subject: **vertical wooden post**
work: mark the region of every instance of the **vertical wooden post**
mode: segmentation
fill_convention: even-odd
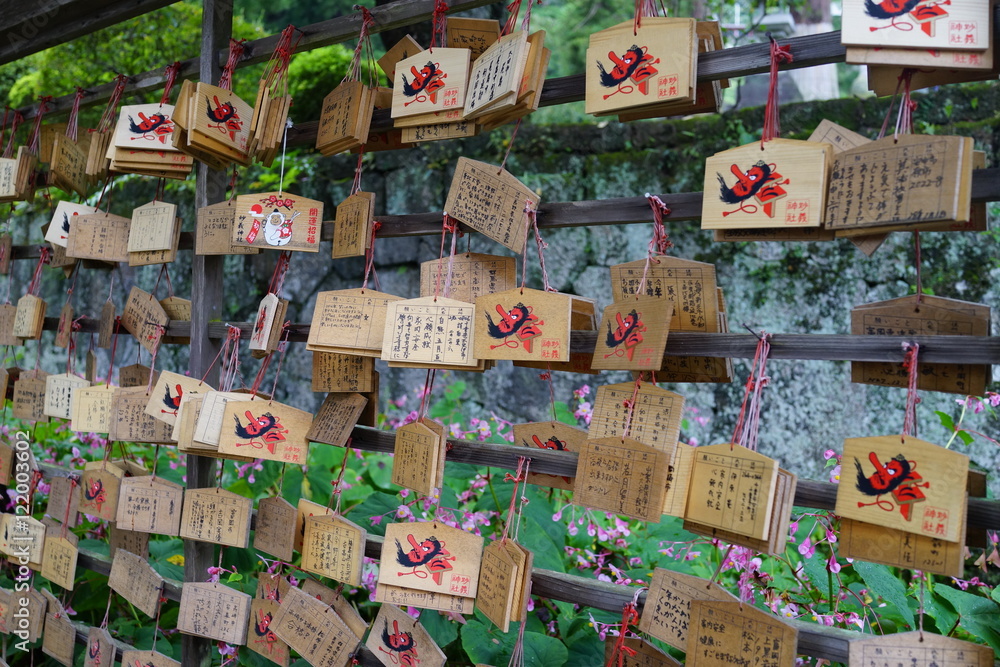
[[[201,377],[206,373],[219,351],[221,342],[208,339],[208,323],[220,319],[223,302],[223,258],[219,256],[194,256],[192,262],[192,295],[190,366],[191,375]],[[211,84],[217,82],[221,72],[219,51],[228,47],[232,26],[233,0],[203,0],[202,35],[199,80]],[[214,546],[205,543],[184,541],[185,581],[204,581],[207,577],[207,569],[214,565]],[[197,166],[196,209],[222,200],[225,195],[226,174],[209,168],[200,162]],[[212,641],[183,634],[182,639],[182,662],[186,667],[209,666],[212,659]],[[187,488],[199,488],[211,486],[216,463],[214,459],[187,454]],[[218,384],[218,367],[205,380],[214,387]]]

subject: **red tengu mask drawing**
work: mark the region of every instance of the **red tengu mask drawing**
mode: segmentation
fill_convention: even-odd
[[[231,102],[220,103],[218,96],[213,96],[214,104],[207,101],[207,117],[211,121],[208,127],[218,129],[221,133],[229,135],[231,141],[235,141],[235,133],[241,130],[243,123],[238,113]]]
[[[532,308],[519,302],[508,311],[499,304],[495,306],[496,311],[501,318],[495,323],[490,314],[486,313],[488,335],[492,338],[505,341],[497,345],[491,345],[489,349],[495,349],[499,347],[509,347],[516,348],[520,341],[526,352],[531,352],[531,339],[543,333],[539,327],[545,323],[532,313]],[[511,340],[512,335],[517,340]]]
[[[623,318],[620,312],[616,313],[617,327],[613,330],[609,321],[608,326],[608,331],[606,339],[606,344],[612,351],[604,357],[625,355],[631,361],[635,349],[643,340],[642,333],[648,329],[641,320],[641,315],[634,309]]]
[[[410,569],[412,571],[397,573],[399,577],[411,574],[421,579],[427,578],[430,574],[436,584],[441,584],[441,574],[454,569],[450,562],[456,560],[447,550],[444,543],[432,536],[418,542],[412,534],[408,534],[406,539],[412,548],[405,552],[400,542],[396,539],[397,552],[396,559],[399,564]],[[424,567],[427,571],[419,570],[420,567]]]
[[[235,426],[235,433],[240,440],[248,441],[235,443],[237,447],[248,445],[260,449],[266,447],[270,453],[274,455],[276,443],[285,441],[288,430],[282,427],[278,418],[269,413],[265,413],[258,418],[253,415],[249,409],[244,414],[248,421],[246,426],[242,425],[238,416],[234,414]]]
[[[154,113],[147,117],[143,112],[137,114],[140,120],[137,124],[131,116],[128,117],[129,125],[129,130],[132,134],[139,135],[131,137],[132,140],[143,139],[151,141],[158,141],[164,144],[166,143],[166,139],[173,131],[174,125],[167,115],[162,113]]]
[[[392,632],[390,633],[387,621],[382,632],[382,643],[386,648],[379,646],[379,651],[386,653],[393,664],[400,664],[410,666],[419,664],[417,657],[416,643],[412,633],[399,630],[398,621],[393,620],[392,625]]]
[[[659,59],[654,59],[648,52],[648,47],[633,45],[620,56],[613,51],[609,51],[608,58],[615,64],[609,73],[601,60],[597,60],[597,66],[600,72],[600,82],[603,87],[617,89],[604,96],[605,100],[618,93],[626,95],[632,93],[635,87],[626,84],[630,79],[644,95],[648,93],[648,80],[657,74],[658,70],[651,66],[660,63]]]
[[[403,96],[416,98],[404,104],[407,105],[413,102],[421,102],[426,101],[424,94],[429,95],[432,103],[436,101],[436,91],[444,87],[446,75],[440,68],[438,64],[430,61],[418,71],[415,66],[411,66],[410,70],[412,77],[412,81],[408,80],[405,74],[402,75],[403,87]]]
[[[858,503],[858,507],[862,507],[874,505],[885,511],[891,511],[898,505],[901,514],[908,522],[912,517],[912,504],[927,499],[920,488],[929,488],[930,482],[919,483],[923,478],[915,470],[915,464],[899,454],[883,464],[875,452],[869,452],[869,461],[876,471],[867,477],[859,459],[854,460],[857,472],[856,487],[862,494],[876,498],[872,503]],[[880,497],[886,494],[891,494],[895,503]]]

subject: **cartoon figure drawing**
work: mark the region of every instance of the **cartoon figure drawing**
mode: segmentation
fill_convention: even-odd
[[[406,74],[402,74],[403,87],[402,88],[404,96],[414,99],[404,103],[404,107],[415,102],[426,102],[429,96],[430,103],[437,103],[437,91],[444,87],[447,74],[441,71],[439,63],[429,62],[418,71],[415,66],[411,66],[410,71],[413,78],[412,82],[408,81]]]
[[[275,207],[271,213],[265,214],[263,206],[259,204],[254,204],[248,213],[255,219],[246,237],[247,242],[253,243],[263,226],[264,239],[268,245],[281,247],[289,243],[292,237],[292,222],[299,216],[300,212],[296,211],[289,218]]]
[[[412,548],[405,552],[400,542],[396,539],[397,553],[397,562],[404,567],[411,568],[411,572],[403,572],[397,573],[398,576],[413,575],[421,579],[431,576],[436,584],[440,586],[442,574],[453,569],[451,562],[457,560],[445,549],[445,544],[432,536],[418,543],[413,534],[408,534],[406,539]]]
[[[633,308],[623,319],[621,313],[616,313],[617,326],[613,331],[609,321],[608,326],[608,331],[606,339],[606,346],[612,350],[605,358],[612,356],[626,356],[631,362],[636,347],[643,342],[642,333],[646,331],[647,327],[641,320],[641,315]]]
[[[391,634],[387,621],[382,632],[382,643],[386,648],[379,646],[378,650],[386,654],[392,663],[411,667],[421,662],[417,657],[416,643],[411,633],[399,630],[398,621],[393,620]]]
[[[228,134],[231,141],[235,141],[235,136],[242,128],[243,122],[234,106],[229,102],[221,103],[217,96],[213,96],[214,105],[206,100],[207,104],[207,115],[210,122],[208,128],[217,129],[223,134]]]
[[[883,464],[876,453],[870,451],[869,460],[876,472],[867,477],[861,464],[856,457],[855,464],[857,472],[856,488],[862,493],[876,499],[870,503],[858,502],[858,507],[876,506],[885,511],[891,511],[897,506],[905,520],[910,521],[912,517],[912,504],[927,499],[920,488],[929,488],[930,482],[919,483],[923,478],[915,470],[915,463],[907,460],[903,455],[899,454]],[[896,504],[881,497],[886,494],[891,494]]]
[[[569,451],[566,442],[561,440],[555,436],[550,436],[544,443],[538,435],[533,434],[531,437],[533,443],[536,448],[560,451]],[[569,484],[572,478],[563,476],[563,480]],[[527,447],[532,446],[522,439],[523,445]]]
[[[102,506],[107,500],[107,494],[103,486],[103,482],[99,479],[93,479],[90,484],[85,487],[84,494],[86,500],[93,502],[100,513]]]
[[[545,323],[532,313],[532,308],[519,302],[508,311],[504,309],[502,305],[497,304],[495,308],[500,317],[499,321],[495,323],[489,313],[486,313],[488,335],[493,338],[504,342],[489,346],[491,350],[500,347],[506,347],[517,348],[519,344],[523,345],[525,351],[531,353],[532,339],[543,333],[539,327]]]
[[[102,655],[100,641],[96,639],[88,645],[88,659],[87,664],[96,667],[100,666],[102,661]]]
[[[717,173],[720,186],[720,199],[725,203],[739,206],[736,210],[723,212],[724,217],[737,212],[752,214],[757,212],[759,206],[748,202],[752,196],[763,208],[763,212],[770,217],[774,216],[774,203],[788,195],[782,186],[790,183],[790,179],[785,179],[775,170],[776,166],[760,160],[749,169],[743,172],[736,164],[731,165],[731,172],[737,179],[732,187],[728,186],[724,177]]]
[[[174,131],[174,125],[172,120],[165,114],[161,112],[155,113],[147,117],[143,112],[139,112],[137,115],[141,121],[137,124],[131,116],[128,117],[129,123],[129,131],[137,136],[130,137],[131,140],[137,140],[158,141],[162,144],[165,144],[168,136]]]
[[[252,336],[252,340],[256,342],[263,342],[264,326],[269,311],[266,306],[261,309],[260,314],[255,324]]]
[[[165,394],[163,399],[163,403],[167,409],[161,409],[161,414],[170,414],[176,417],[177,416],[183,393],[182,385],[176,383],[175,387],[176,395],[172,395],[169,385],[165,385]]]
[[[916,23],[928,37],[935,37],[935,21],[948,16],[948,12],[941,5],[951,5],[951,0],[944,0],[940,2],[929,2],[925,0],[883,0],[879,3],[872,0],[865,0],[865,13],[874,19],[891,21],[889,25],[868,27],[871,32],[891,28],[906,32],[913,30],[915,24],[905,20],[906,15]]]
[[[659,72],[652,65],[660,63],[660,59],[654,59],[648,52],[648,47],[644,46],[633,45],[624,53],[620,56],[613,51],[609,51],[608,58],[615,64],[609,73],[602,62],[598,59],[597,66],[600,72],[600,80],[602,87],[616,89],[612,92],[603,96],[605,100],[614,95],[620,93],[627,95],[638,89],[641,94],[647,95],[649,91],[649,80]]]
[[[253,644],[263,644],[269,654],[273,652],[275,648],[276,642],[280,641],[276,634],[269,628],[273,619],[270,612],[265,613],[263,609],[258,609],[256,618],[254,624],[254,633],[256,637]]]
[[[247,426],[242,425],[238,416],[234,415],[235,425],[234,431],[238,438],[247,442],[236,442],[236,447],[245,446],[251,446],[258,449],[266,448],[273,455],[277,443],[284,442],[288,430],[282,427],[279,420],[270,413],[265,413],[258,418],[253,416],[252,411],[248,410],[244,413],[247,420]]]
[[[64,212],[63,216],[63,220],[61,224],[61,229],[62,233],[59,238],[63,240],[68,240],[68,235],[70,231],[70,222],[67,213]]]

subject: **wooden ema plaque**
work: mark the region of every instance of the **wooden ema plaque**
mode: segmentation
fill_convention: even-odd
[[[250,616],[247,628],[246,646],[252,651],[262,656],[268,660],[282,667],[286,667],[289,663],[289,646],[276,635],[271,625],[280,608],[280,603],[274,600],[256,598],[251,601]]]
[[[219,442],[219,454],[250,455],[262,459],[302,465],[306,463],[309,445],[306,437],[312,421],[312,414],[280,403],[259,399],[246,401],[231,400],[226,403],[222,420],[223,426]]]
[[[718,304],[715,265],[665,256],[652,259],[647,272],[645,259],[611,266],[612,297],[617,305],[636,300],[636,292],[643,283],[643,296],[673,301],[674,306],[669,322],[669,330],[718,333]],[[645,274],[646,278],[644,285],[642,279]]]
[[[305,519],[302,553],[302,569],[351,586],[360,586],[366,536],[366,530],[338,515],[330,516],[313,516]]]
[[[906,532],[841,517],[838,544],[838,555],[843,558],[851,558],[881,564],[961,578],[964,572],[966,540],[964,536],[957,542],[947,542],[940,539]]]
[[[20,378],[15,381],[13,391],[13,408],[12,413],[14,418],[32,422],[47,421],[48,417],[44,413],[46,383],[44,371],[29,371],[21,374]],[[35,373],[38,377],[32,377]]]
[[[629,425],[628,437],[672,456],[678,441],[682,414],[685,400],[683,396],[657,387],[651,383],[641,383],[636,395],[634,382],[598,386],[594,401],[594,409],[588,433],[591,439],[623,436],[629,413],[623,402],[631,401],[635,393],[635,405]]]
[[[64,201],[58,201],[56,207],[45,234],[45,240],[54,246],[66,248],[69,239],[70,229],[79,216],[94,214],[100,212],[95,207]]]
[[[233,245],[294,251],[318,252],[323,209],[323,202],[291,194],[274,191],[237,197],[235,218],[231,240]]]
[[[702,229],[801,227],[818,227],[823,221],[827,206],[827,186],[832,150],[828,144],[808,141],[774,139],[763,144],[756,142],[715,154],[706,160],[702,218]]]
[[[127,650],[122,652],[121,664],[125,667],[181,667],[181,663],[155,651],[137,650]]]
[[[573,488],[573,504],[637,518],[653,523],[659,523],[664,501],[665,486],[662,481],[666,476],[671,455],[630,438],[612,437],[589,439],[581,446],[578,466]]]
[[[11,304],[0,305],[0,345],[8,346],[9,345],[19,345],[23,342],[15,336],[13,331],[14,325],[16,319],[17,307]]]
[[[477,297],[513,289],[517,286],[516,277],[516,263],[515,258],[475,253],[457,254],[454,258],[437,259],[421,263],[420,282],[420,293],[422,297],[434,296],[435,292],[442,296],[465,302],[474,302]]]
[[[109,580],[109,587],[127,600],[138,609],[150,617],[156,616],[165,579],[155,571],[146,559],[136,555],[123,549],[118,549],[114,554]]]
[[[313,392],[348,393],[366,393],[372,391],[374,375],[374,359],[370,357],[337,353],[312,352],[312,374],[311,387]]]
[[[248,148],[252,108],[232,92],[200,82],[196,86],[188,106],[188,121],[186,125],[188,144],[212,155],[243,164],[248,164],[249,160],[246,154]]]
[[[305,522],[309,517],[318,516],[333,516],[334,512],[331,508],[302,498],[300,498],[297,504],[295,522],[295,532],[293,544],[295,551],[302,552],[305,532]]]
[[[109,522],[110,536],[109,542],[111,558],[113,558],[118,549],[123,549],[132,553],[143,559],[148,559],[149,553],[149,533],[136,532],[118,528],[114,522]]]
[[[845,439],[843,459],[849,468],[853,460],[853,469],[838,486],[836,512],[840,516],[949,542],[959,542],[962,537],[966,515],[966,494],[955,491],[967,489],[969,457],[913,437],[906,437],[903,443],[899,435]]]
[[[519,424],[513,425],[514,444],[525,447],[561,451],[579,452],[588,437],[587,431],[556,421]],[[567,490],[573,490],[573,478],[529,472],[527,482],[532,484]]]
[[[475,305],[442,297],[422,297],[415,299],[401,299],[387,304],[381,358],[392,363],[424,368],[451,367],[465,368],[477,367],[479,363],[473,353],[473,344],[475,337]]]
[[[41,574],[44,578],[66,590],[73,590],[79,552],[76,543],[64,537],[48,537],[45,541],[42,561]]]
[[[132,214],[127,249],[129,253],[168,250],[172,248],[174,223],[177,217],[177,205],[155,200],[149,203],[134,209]]]
[[[519,89],[528,58],[528,33],[523,30],[517,30],[499,38],[484,51],[473,63],[469,77],[469,90],[464,106],[464,119],[474,119],[516,104]]]
[[[689,486],[689,495],[684,518],[693,522],[766,541],[770,535],[771,523],[779,465],[774,460],[743,447],[732,444],[720,444],[696,448]]]
[[[30,587],[24,592],[19,592],[19,599],[13,597],[12,593],[11,605],[8,609],[8,616],[4,619],[7,627],[13,629],[14,625],[12,615],[14,606],[24,608],[27,612],[27,616],[21,616],[27,620],[27,627],[20,629],[28,631],[27,642],[32,645],[42,636],[48,602],[45,596],[35,589]],[[21,606],[19,602],[24,600],[28,601],[26,605]]]
[[[514,610],[517,591],[522,582],[520,570],[505,545],[498,540],[486,546],[483,552],[476,603],[476,608],[502,632],[508,632]]]
[[[391,118],[399,118],[442,111],[460,110],[465,107],[470,72],[471,54],[468,49],[440,48],[424,51],[397,62],[393,82]]]
[[[12,561],[15,557],[20,558],[27,556],[28,564],[32,569],[39,570],[42,564],[46,529],[45,524],[33,518],[17,516],[10,514],[2,514],[2,531],[0,531],[0,551],[10,556]]]
[[[436,522],[392,523],[387,526],[381,557],[379,578],[381,582],[416,590],[472,598],[476,597],[483,545],[483,538]]]
[[[160,333],[159,327],[165,328],[169,323],[169,319],[159,302],[148,293],[133,285],[130,291],[129,296],[121,316],[121,325],[136,338],[139,343],[147,352],[152,353],[156,348]],[[147,382],[148,377],[143,382]]]
[[[197,209],[195,236],[195,255],[234,255],[257,254],[261,252],[261,248],[236,245],[232,242],[233,231],[236,217],[236,206],[234,202],[228,200]]]
[[[733,595],[718,585],[694,576],[657,567],[652,575],[646,600],[639,622],[639,630],[680,650],[685,650],[690,627],[691,603],[695,600],[710,600],[722,602],[738,601]]]
[[[696,20],[687,18],[643,17],[641,26],[636,31],[633,20],[625,22],[591,35],[586,57],[588,63],[595,63],[586,70],[586,112],[595,115],[606,115],[629,109],[668,102],[693,102],[695,94],[698,44]]]
[[[834,157],[826,210],[826,228],[835,230],[840,235],[867,234],[875,226],[881,231],[914,229],[920,223],[952,221],[959,223],[967,222],[970,216],[973,145],[971,138],[951,136],[900,135],[896,138],[888,137],[845,151]]]
[[[0,484],[7,486],[11,478],[12,466],[15,455],[13,448],[5,443],[0,443]],[[5,401],[6,399],[4,391],[0,390],[0,397]],[[0,369],[0,373],[5,372]],[[2,618],[2,613],[0,613],[0,618]]]
[[[843,18],[841,40],[844,45],[904,48],[927,50],[985,50],[989,44],[990,18],[990,0],[972,0],[958,4],[941,2],[937,0],[920,0],[900,4],[865,2],[861,0],[846,0],[843,4]]]
[[[683,664],[640,637],[628,637],[624,639],[623,644],[625,650],[620,653],[621,663],[613,662],[617,659],[614,654],[617,643],[617,637],[609,637],[604,641],[605,647],[605,664],[621,665],[621,667],[679,667]]]
[[[795,663],[798,633],[797,629],[773,616],[742,602],[723,602],[711,600],[692,600],[690,608],[691,621],[686,650],[687,656],[686,664],[692,667],[725,664],[741,660],[757,665],[772,665],[776,667],[792,667]]]
[[[26,294],[18,299],[13,325],[13,335],[21,339],[40,339],[44,321],[47,305],[43,299],[31,294]]]
[[[916,294],[906,297],[860,306],[851,311],[851,332],[856,335],[887,335],[906,336],[929,335],[965,335],[986,336],[990,334],[990,308],[984,305],[927,295],[922,295],[918,304]],[[985,392],[991,370],[989,366],[968,364],[921,364],[918,356],[917,390],[979,395]],[[883,362],[852,362],[852,382],[905,388],[908,384],[908,373],[901,363]]]
[[[247,632],[247,625],[250,614],[251,596],[217,582],[211,583],[185,582],[182,588],[177,628],[180,632],[236,645],[246,644]]]
[[[377,63],[389,81],[395,80],[395,67],[399,61],[404,60],[424,50],[414,38],[410,35],[406,35],[390,48],[386,52],[384,56],[378,59]],[[447,44],[447,46],[455,48],[464,48],[460,45]]]
[[[61,310],[59,315],[54,343],[55,346],[64,349],[68,348],[71,332],[72,334],[72,325],[74,313],[73,307],[67,302]]]
[[[73,667],[74,661],[76,631],[75,627],[64,612],[46,614],[44,626],[42,652],[66,667]]]
[[[125,475],[118,467],[104,461],[88,463],[81,475],[80,485],[81,489],[79,508],[79,512],[110,521],[116,520],[121,478]]]
[[[400,427],[395,432],[394,453],[391,479],[392,483],[411,489],[424,496],[431,496],[434,492],[435,487],[439,487],[441,472],[438,468],[441,450],[444,445],[440,434],[422,422],[414,422]]]
[[[221,488],[187,489],[183,499],[183,510],[180,534],[181,538],[246,549],[249,540],[252,500]]]
[[[71,419],[71,398],[74,391],[90,386],[90,382],[78,376],[70,374],[48,375],[45,379],[46,386],[43,411],[43,415],[64,419]]]
[[[523,252],[529,225],[525,211],[528,206],[536,210],[539,204],[539,195],[527,187],[507,171],[487,163],[459,157],[449,189],[444,209],[449,215],[504,246],[516,252]]]
[[[98,212],[86,215],[81,214],[72,222],[66,245],[66,254],[68,258],[101,260],[107,262],[129,262],[127,246],[129,233],[130,219],[121,216]]]
[[[474,121],[457,121],[411,127],[405,127],[400,130],[403,142],[414,144],[476,136],[479,132],[480,127]]]
[[[294,555],[293,549],[296,532],[296,509],[286,499],[278,497],[273,498],[269,497],[258,500],[257,519],[253,544],[253,548],[264,552],[286,562],[291,561]]]
[[[280,319],[276,316],[281,307],[281,300],[275,293],[268,293],[260,301],[256,314],[249,342],[249,350],[254,351],[266,351],[271,338],[272,330],[277,322],[279,329],[281,325]]]
[[[415,590],[399,586],[384,584],[380,581],[376,587],[376,602],[392,604],[398,606],[410,606],[425,609],[463,614],[473,614],[476,600],[467,597],[442,593]]]
[[[353,605],[345,599],[342,595],[311,578],[306,578],[301,585],[301,590],[332,607],[341,619],[359,640],[364,636],[368,629],[369,625],[360,615]]]
[[[109,433],[111,428],[112,406],[113,398],[116,388],[106,385],[76,389],[71,395],[70,421],[72,429],[79,432],[86,432]]]
[[[346,446],[353,429],[357,424],[368,402],[365,396],[355,393],[329,393],[312,422],[306,437],[308,441],[321,443],[341,447]]]
[[[151,476],[129,477],[121,480],[116,520],[117,525],[127,530],[171,536],[179,536],[183,490],[182,486],[164,479]]]
[[[393,295],[366,289],[349,289],[318,293],[307,341],[307,349],[314,351],[336,352],[375,357],[380,357],[385,328],[386,310],[389,302],[401,299]]]
[[[363,256],[370,243],[375,201],[375,193],[365,192],[358,192],[351,195],[336,207],[336,216],[334,222],[334,235],[332,247],[332,259],[356,256]]]
[[[376,103],[377,91],[355,80],[343,82],[324,98],[317,132],[316,149],[325,157],[348,150],[360,149],[368,143],[372,116]]]
[[[151,417],[145,410],[150,398],[144,386],[138,387],[116,388],[113,394],[111,410],[112,417],[109,432],[109,440],[119,442],[172,443],[172,429],[167,424]]]
[[[107,629],[98,627],[91,627],[88,632],[88,636],[86,644],[87,648],[87,656],[85,662],[86,667],[113,667],[115,658],[115,646],[112,638]]]
[[[346,667],[359,642],[350,629],[330,606],[297,588],[291,588],[280,605],[270,626],[278,637],[315,667]]]
[[[668,326],[673,310],[673,301],[651,297],[640,297],[605,307],[600,326],[591,367],[596,370],[658,370],[662,367],[668,332]]]
[[[157,379],[149,395],[149,400],[144,409],[145,414],[171,426],[176,422],[181,401],[183,396],[202,395],[214,389],[197,379],[168,371],[162,371]]]
[[[475,340],[474,354],[477,359],[507,359],[511,360],[565,362],[569,360],[569,342],[571,311],[571,299],[565,294],[522,288],[482,296],[476,299],[476,317],[479,323],[474,332]]]
[[[908,667],[992,667],[994,663],[994,654],[990,647],[926,632],[913,631],[870,637],[860,636],[849,644],[849,663],[874,667],[892,667],[903,663]]]
[[[382,604],[365,645],[378,659],[381,664],[390,667],[398,665],[420,665],[420,667],[443,667],[446,663],[446,657],[422,625],[399,608],[391,604]]]
[[[51,479],[49,498],[45,514],[70,528],[76,527],[79,503],[81,494],[78,482],[65,477],[55,477]]]

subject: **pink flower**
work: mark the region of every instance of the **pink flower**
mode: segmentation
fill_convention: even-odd
[[[579,388],[573,391],[574,396],[578,399],[582,399],[590,394],[591,388],[586,383]]]
[[[834,457],[836,456],[836,452],[831,449],[827,449],[823,454],[825,460],[829,460]]]
[[[812,544],[811,539],[807,537],[798,547],[799,553],[806,558],[811,558],[815,551],[815,545]]]
[[[829,477],[829,482],[837,484],[840,480],[842,466],[838,463],[830,472]]]
[[[840,572],[841,566],[837,560],[834,554],[831,553],[827,563],[827,569],[832,573],[836,574]]]

